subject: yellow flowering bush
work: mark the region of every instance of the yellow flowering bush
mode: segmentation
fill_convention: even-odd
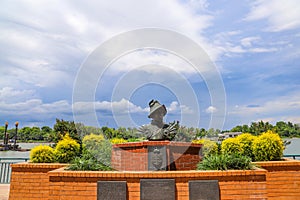
[[[256,136],[254,136],[249,133],[244,133],[236,137],[236,139],[239,143],[241,146],[241,152],[240,152],[241,154],[249,157],[253,159],[254,157],[252,149],[252,145],[254,140],[255,140]]]
[[[283,154],[284,147],[283,142],[279,135],[275,133],[272,131],[267,131],[256,138],[253,142],[252,148],[254,156],[255,161],[267,161],[280,160]]]
[[[73,139],[68,135],[70,134],[66,134],[63,138],[63,139],[58,142],[55,148],[55,153],[57,161],[61,163],[68,163],[74,159],[75,157],[79,155],[80,151],[80,144],[76,142],[77,141]]]
[[[235,138],[228,138],[224,140],[221,145],[221,151],[222,153],[231,154],[241,154],[242,150],[242,146],[239,141]]]
[[[116,144],[127,143],[128,141],[122,138],[113,138],[109,141],[113,144]]]
[[[30,151],[30,161],[33,163],[50,163],[55,162],[55,158],[54,149],[49,146],[44,145],[40,145],[35,147]]]

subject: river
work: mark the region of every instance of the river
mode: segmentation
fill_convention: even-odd
[[[300,138],[294,138],[290,139],[286,139],[284,140],[291,141],[291,144],[287,146],[287,147],[284,151],[284,155],[288,155],[295,154],[300,155]],[[298,159],[300,159],[299,156]]]
[[[17,151],[0,151],[0,158],[29,158],[30,151],[23,151],[25,152]],[[43,145],[48,145],[51,143],[18,143],[19,146],[23,149],[32,149],[34,147],[42,144]]]
[[[284,155],[293,155],[295,154],[300,155],[300,138],[293,138],[291,139],[284,139],[292,142],[291,143],[291,144],[287,146],[287,147],[284,151]],[[15,151],[0,151],[0,158],[29,158],[29,156],[30,152],[28,151],[23,152]],[[34,147],[43,144],[43,145],[47,145],[50,143],[18,143],[20,147],[26,149],[30,149]],[[296,159],[300,160],[300,156]]]

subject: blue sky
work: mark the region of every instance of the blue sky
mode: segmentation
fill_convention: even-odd
[[[210,128],[230,129],[235,126],[261,120],[273,123],[282,120],[300,124],[300,7],[297,0],[261,0],[253,1],[241,0],[227,1],[223,0],[211,1],[200,0],[182,1],[75,1],[26,1],[2,0],[0,9],[0,124],[8,121],[12,127],[15,121],[19,121],[21,126],[53,126],[56,118],[81,122],[87,125],[116,127],[121,126],[131,127],[149,123],[148,114],[148,102],[152,99],[157,99],[169,109],[165,121],[179,120],[182,125]],[[146,28],[154,28],[179,34],[196,43],[207,55],[212,65],[204,66],[203,70],[198,71],[186,60],[179,55],[156,46],[152,49],[145,48],[129,51],[115,59],[107,66],[98,66],[106,71],[100,75],[91,69],[85,77],[87,82],[92,83],[91,77],[95,79],[93,87],[83,87],[84,82],[78,82],[81,73],[97,49],[107,41],[117,42],[115,46],[103,54],[117,50],[118,43],[115,38],[126,33]],[[174,40],[169,44],[171,48],[180,48],[183,44],[179,41]],[[136,38],[128,38],[128,44],[137,43]],[[91,94],[92,100],[84,96],[86,91]],[[97,55],[100,62],[105,55]],[[91,116],[95,117],[98,122],[93,121]],[[213,72],[213,76],[206,75]]]

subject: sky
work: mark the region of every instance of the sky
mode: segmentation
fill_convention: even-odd
[[[178,120],[183,126],[227,130],[236,126],[262,120],[273,124],[281,120],[300,124],[300,6],[297,0],[217,0],[213,0],[115,1],[91,0],[87,1],[71,0],[62,1],[56,0],[1,0],[0,7],[0,123],[4,125],[7,120],[12,128],[16,120],[23,126],[54,126],[56,118],[83,123],[90,126],[129,127],[137,127],[150,122],[148,101],[155,99],[167,107],[166,123]]]

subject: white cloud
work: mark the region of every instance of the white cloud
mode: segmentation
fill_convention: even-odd
[[[7,71],[8,77],[9,77],[15,82],[23,82],[28,83],[34,86],[43,87],[50,87],[57,86],[63,83],[65,84],[72,85],[72,79],[70,75],[63,69],[57,69],[57,66],[52,66],[49,62],[45,60],[30,59],[20,59],[16,58],[11,61],[11,62],[15,64],[15,66],[19,66]]]
[[[0,102],[0,108],[3,114],[8,115],[26,115],[30,116],[35,117],[38,115],[41,116],[48,115],[52,115],[64,113],[70,113],[71,111],[71,107],[68,103],[67,101],[63,100],[50,103],[45,103],[40,99],[31,99],[23,102],[11,103]]]
[[[213,113],[217,111],[217,108],[213,106],[209,106],[206,110],[206,113]]]
[[[64,83],[72,82],[72,78],[85,57],[102,42],[119,33],[137,28],[154,27],[174,30],[187,35],[211,52],[211,56],[214,57],[213,48],[200,34],[203,30],[212,25],[212,16],[205,11],[207,5],[207,1],[194,1],[189,4],[178,1],[166,0],[164,1],[131,1],[127,2],[113,1],[91,1],[88,3],[77,1],[44,1],[43,3],[32,1],[18,1],[18,6],[12,1],[3,1],[0,10],[0,16],[2,29],[2,33],[0,37],[0,43],[2,50],[0,56],[0,60],[4,63],[8,76],[3,77],[1,83],[11,87],[17,83],[21,86],[23,82],[39,87],[57,86]]]
[[[111,101],[113,102],[106,101],[86,102],[78,102],[74,103],[73,108],[75,112],[81,114],[95,110],[101,113],[101,111],[110,112],[114,111],[114,114],[120,114],[135,113],[139,113],[148,112],[149,108],[142,108],[125,99],[121,99],[120,101]]]
[[[142,108],[142,107],[135,104],[126,99],[122,99],[119,101],[114,101],[78,102],[74,103],[73,106],[67,101],[65,100],[56,101],[48,103],[43,102],[41,99],[30,99],[13,103],[0,100],[0,106],[1,114],[7,119],[11,119],[11,118],[22,121],[23,124],[31,124],[29,123],[37,124],[40,120],[44,121],[55,120],[55,118],[62,118],[68,120],[72,120],[73,113],[72,108],[76,114],[84,116],[91,113],[88,112],[96,112],[102,115],[102,116],[107,114],[118,118],[128,114],[137,114],[142,113],[146,115],[149,111],[149,107]],[[167,107],[168,113],[175,114],[189,114],[194,112],[187,106],[185,105],[179,105],[179,102],[174,101]],[[6,94],[9,93],[11,97],[22,96],[26,96],[31,95],[31,91],[20,91],[14,90],[10,88],[5,88],[0,91],[0,97],[7,96]]]
[[[35,91],[31,90],[17,90],[10,87],[5,87],[1,89],[0,90],[0,102],[18,102],[30,99],[36,96],[35,93]]]
[[[245,20],[251,21],[255,20],[266,19],[269,26],[265,29],[269,31],[275,32],[294,29],[300,27],[300,10],[299,1],[297,0],[285,0],[284,2],[280,0],[275,0],[271,1],[267,0],[258,0],[253,3],[252,4],[250,13],[246,16]]]
[[[241,45],[245,47],[252,47],[252,43],[258,40],[260,40],[260,37],[247,37],[242,39],[241,40]]]
[[[284,120],[293,120],[294,123],[299,123],[300,121],[296,121],[299,119],[298,113],[300,112],[300,97],[298,93],[291,93],[293,94],[286,95],[270,101],[268,101],[260,105],[255,106],[243,105],[236,106],[230,110],[229,111],[228,113],[230,117],[236,116],[248,120],[253,120],[257,121],[259,120],[268,119],[273,122]]]
[[[138,51],[132,52],[121,57],[117,61],[111,65],[109,69],[111,73],[122,73],[137,69],[144,71],[151,74],[166,74],[170,69],[173,70],[179,74],[189,75],[198,73],[194,67],[188,63],[183,59],[176,55],[162,51],[152,50],[140,50]],[[211,69],[203,67],[201,72],[207,71],[211,70]],[[169,70],[164,67],[152,67],[150,65],[155,66],[155,65],[166,66]],[[142,66],[150,66],[150,67],[140,67]]]
[[[73,108],[77,113],[81,113],[82,114],[86,112],[94,109],[98,112],[105,111],[112,112],[113,110],[114,114],[142,113],[146,113],[150,112],[148,107],[143,108],[139,106],[138,106],[126,99],[122,99],[119,101],[113,101],[111,102],[107,101],[85,102],[78,102],[74,103]],[[192,109],[185,105],[181,105],[176,101],[172,101],[170,105],[166,107],[169,114],[176,114],[185,113],[183,114],[193,113]]]
[[[176,101],[172,101],[174,102],[171,102],[170,106],[168,107],[167,108],[168,113],[173,114],[180,114],[178,113],[185,114],[189,114],[193,113],[193,110],[189,107],[185,105],[178,105],[180,104]]]
[[[223,32],[219,33],[215,36],[215,40],[214,42],[217,47],[218,45],[218,49],[220,54],[224,54],[228,56],[232,56],[234,54],[255,53],[258,53],[275,52],[279,50],[275,45],[270,46],[270,44],[265,44],[265,42],[259,36],[247,37],[243,37],[243,33],[239,31],[231,31],[227,32]],[[237,40],[236,38],[242,38]]]

